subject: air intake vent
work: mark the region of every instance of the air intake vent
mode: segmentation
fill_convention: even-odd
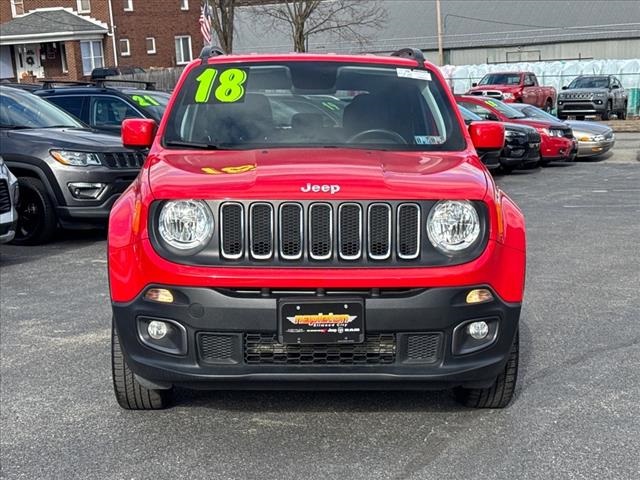
[[[253,203],[250,208],[250,236],[251,254],[254,259],[259,260],[265,260],[271,258],[273,253],[273,229],[274,231],[273,209],[272,205],[267,203]]]
[[[339,230],[338,236],[339,240],[339,251],[340,257],[344,260],[355,260],[360,258],[362,249],[362,210],[360,204],[350,203],[340,204],[339,211],[339,222],[338,226]]]
[[[332,211],[331,205],[318,203],[310,206],[309,213],[310,218],[309,223],[309,253],[311,258],[315,260],[325,260],[330,258],[332,253],[333,226]]]
[[[441,335],[437,333],[432,333],[428,334],[416,334],[408,336],[407,357],[408,361],[415,363],[434,363],[438,358]]]
[[[244,250],[244,224],[243,205],[235,203],[226,203],[222,205],[220,217],[221,225],[220,229],[222,257],[232,260],[242,258]]]
[[[403,204],[398,207],[397,222],[397,253],[399,258],[404,259],[415,259],[419,255],[420,235],[420,210],[418,205],[414,204]]]
[[[228,334],[200,333],[197,335],[198,351],[200,362],[214,364],[226,364],[239,363],[241,360],[240,343],[241,339],[240,335]]]
[[[303,248],[303,209],[301,205],[296,203],[286,203],[281,205],[280,210],[280,218],[279,222],[280,230],[280,256],[286,260],[296,260],[302,258]]]
[[[368,249],[369,257],[374,260],[385,260],[389,258],[391,254],[391,209],[389,205],[380,203],[378,204],[373,204],[369,206],[368,223]]]

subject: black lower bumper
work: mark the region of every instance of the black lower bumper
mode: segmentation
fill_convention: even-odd
[[[141,381],[152,387],[163,388],[178,385],[194,388],[230,389],[325,389],[344,388],[371,389],[437,389],[457,386],[484,387],[491,385],[504,368],[518,326],[520,305],[503,303],[496,295],[492,302],[472,305],[466,304],[466,294],[474,287],[418,289],[404,291],[364,290],[347,292],[323,292],[321,297],[308,292],[235,291],[220,289],[163,287],[172,290],[174,303],[164,304],[139,298],[127,304],[113,304],[114,320],[128,364]],[[293,295],[299,299],[325,298],[329,301],[358,297],[364,300],[366,338],[362,344],[321,345],[282,345],[278,339],[278,302]],[[181,345],[179,354],[159,350],[146,333],[146,326],[152,319],[167,320]],[[465,325],[476,320],[486,321],[490,329],[488,339],[477,342],[468,336]]]

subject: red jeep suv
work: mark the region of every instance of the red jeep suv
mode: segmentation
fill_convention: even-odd
[[[165,407],[171,387],[226,389],[415,389],[452,388],[463,403],[476,407],[505,407],[513,396],[518,360],[518,327],[525,277],[525,232],[522,212],[495,185],[475,150],[501,150],[505,140],[501,123],[479,122],[466,126],[438,69],[424,62],[421,52],[407,48],[388,57],[339,55],[226,55],[208,47],[183,72],[160,125],[146,119],[126,119],[122,129],[126,146],[151,149],[140,175],[114,206],[110,219],[108,244],[109,274],[113,312],[112,347],[113,381],[118,404],[127,409],[153,409]]]

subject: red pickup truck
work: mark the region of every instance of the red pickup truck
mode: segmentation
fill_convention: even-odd
[[[540,86],[535,74],[530,72],[495,72],[486,74],[478,83],[473,83],[471,89],[466,93],[472,95],[482,95],[492,97],[508,103],[514,102],[531,104],[550,112],[556,104],[557,93],[554,87]]]

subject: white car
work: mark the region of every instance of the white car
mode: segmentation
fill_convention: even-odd
[[[18,186],[18,182],[16,178],[9,170],[0,155],[0,243],[6,243],[12,241],[15,235],[17,220],[16,204],[18,200],[19,191]]]

